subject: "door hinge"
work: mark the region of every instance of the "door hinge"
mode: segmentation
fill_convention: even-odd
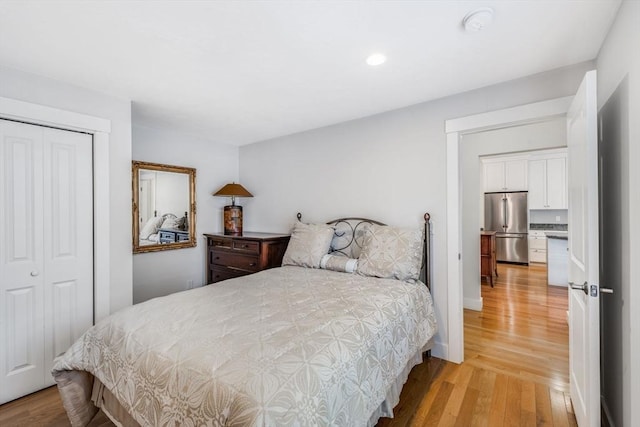
[[[461,255],[462,254],[458,253],[458,260],[461,260]]]
[[[597,285],[590,285],[590,296],[593,297],[598,297],[598,289]]]

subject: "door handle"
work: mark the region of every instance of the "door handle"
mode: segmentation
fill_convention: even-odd
[[[599,289],[600,293],[609,294],[614,294],[613,289],[609,288],[600,287],[596,289],[596,285],[593,285],[591,289],[591,296],[595,297],[599,296],[598,295],[597,289]],[[577,290],[581,290],[587,295],[589,295],[589,287],[586,280],[583,285],[576,284],[572,282],[569,282],[569,286],[573,289]]]
[[[580,285],[573,282],[569,282],[569,287],[570,285],[571,289],[577,290],[581,290],[587,295],[589,295],[588,283],[585,280],[584,284]]]

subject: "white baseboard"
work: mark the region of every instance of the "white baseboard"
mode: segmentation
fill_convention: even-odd
[[[467,298],[465,297],[463,302],[463,306],[465,309],[469,309],[477,311],[482,311],[483,304],[483,300],[482,297],[481,297],[477,299]]]
[[[448,348],[448,344],[443,343],[438,341],[436,341],[431,351],[433,353],[431,353],[433,357],[437,357],[446,360],[448,360],[449,353]]]

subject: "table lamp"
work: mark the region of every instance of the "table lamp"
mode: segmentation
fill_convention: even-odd
[[[235,205],[235,197],[253,197],[253,195],[241,185],[236,183],[225,184],[220,190],[212,194],[214,196],[231,197],[232,204],[224,207],[224,235],[242,235],[242,214],[242,206]]]

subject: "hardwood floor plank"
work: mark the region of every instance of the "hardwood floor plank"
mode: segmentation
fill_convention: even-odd
[[[496,375],[494,372],[485,370],[480,370],[481,376],[478,386],[479,395],[473,412],[471,420],[469,425],[473,427],[490,427],[488,423],[489,419],[489,415],[491,408],[491,400],[492,398],[496,380]]]
[[[530,381],[523,381],[521,391],[521,410],[524,412],[529,412],[535,415],[536,410],[535,395],[535,384]]]
[[[481,392],[477,388],[468,387],[465,394],[457,416],[455,422],[454,426],[459,427],[466,427],[470,425],[472,420],[473,415],[475,406]]]
[[[566,410],[566,406],[564,400],[564,393],[554,390],[549,390],[550,394],[551,405],[553,421],[554,427],[569,427],[568,414]]]
[[[454,388],[448,400],[445,410],[446,413],[456,417],[458,416],[461,406],[468,389],[469,382],[474,371],[473,367],[467,364],[462,364],[457,371],[458,374],[454,381]]]
[[[536,384],[535,387],[536,421],[536,425],[541,427],[544,426],[553,426],[553,419],[550,398],[549,392],[549,388],[541,384]]]
[[[499,427],[503,426],[505,415],[507,392],[507,388],[509,380],[508,376],[501,374],[497,374],[494,389],[494,391],[491,402],[491,409],[489,412],[489,416],[488,425],[492,427]]]
[[[444,412],[450,396],[454,389],[454,385],[448,381],[444,381],[439,386],[434,400],[426,416],[425,421],[422,425],[425,427],[433,427],[438,426]]]
[[[521,416],[521,403],[522,383],[517,377],[509,377],[507,387],[506,400],[505,417],[504,421],[505,425],[510,426],[519,425]]]

